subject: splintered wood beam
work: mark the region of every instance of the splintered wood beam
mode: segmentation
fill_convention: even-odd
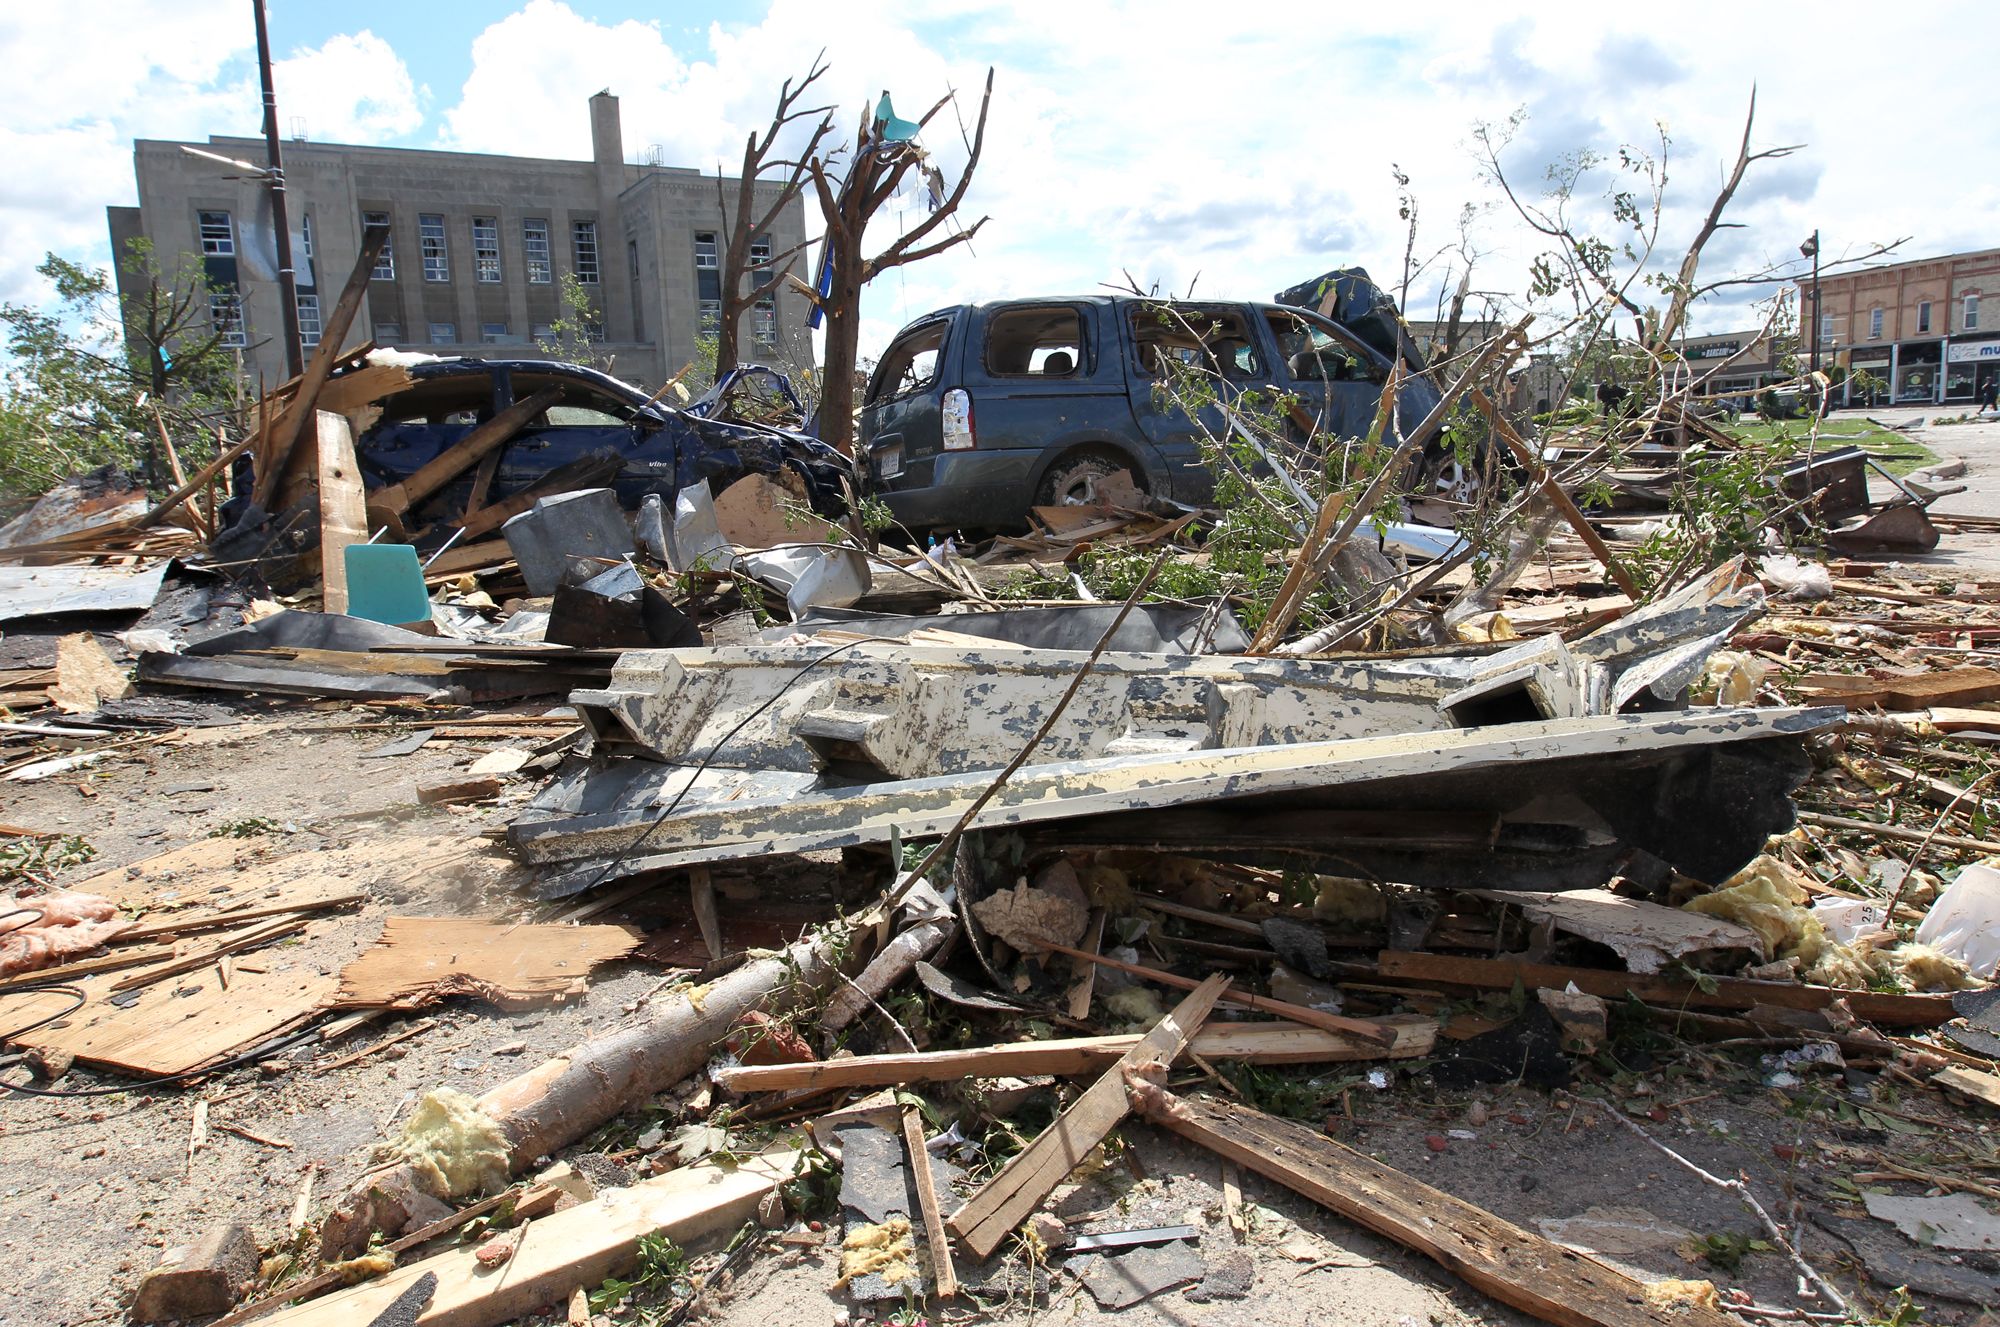
[[[1721,1311],[1681,1302],[1656,1305],[1647,1300],[1646,1285],[1596,1260],[1566,1248],[1291,1121],[1274,1118],[1243,1104],[1184,1098],[1153,1116],[1162,1126],[1232,1162],[1275,1181],[1375,1233],[1429,1257],[1494,1299],[1560,1327],[1728,1327],[1737,1320]]]
[[[1645,598],[1635,579],[1616,559],[1609,547],[1588,522],[1569,495],[1506,419],[1497,406],[1482,390],[1476,389],[1471,394],[1473,402],[1519,463],[1537,478],[1544,492],[1573,531],[1603,566],[1614,582],[1635,603]]]
[[[1130,1050],[950,1218],[947,1225],[979,1259],[989,1258],[1041,1203],[1129,1113],[1128,1071],[1171,1064],[1206,1018],[1229,982],[1218,973],[1203,982]]]
[[[321,564],[323,610],[328,613],[345,614],[350,603],[344,552],[351,545],[368,541],[363,485],[349,426],[344,416],[320,410],[316,414],[317,489],[319,497],[320,532],[319,549]]]
[[[561,400],[561,389],[552,385],[506,407],[401,482],[383,487],[368,495],[368,508],[401,516],[452,481],[459,474],[512,439],[527,423]]]
[[[973,1078],[1070,1076],[1101,1071],[1138,1046],[1140,1035],[1130,1034],[1026,1042],[958,1050],[854,1056],[812,1063],[732,1066],[712,1071],[717,1085],[737,1093],[863,1088]],[[1420,1057],[1430,1052],[1438,1030],[1435,1020],[1418,1015],[1395,1015],[1381,1020],[1397,1039],[1387,1048],[1351,1036],[1283,1023],[1206,1023],[1191,1039],[1189,1049],[1206,1061],[1231,1060],[1262,1064],[1308,1064]]]
[[[344,357],[339,349],[362,302],[377,259],[389,238],[389,227],[366,227],[359,254],[336,304],[322,327],[322,337],[298,383],[287,411],[277,420],[271,445],[259,458],[260,466],[253,489],[253,499],[268,511],[286,478],[298,446],[312,422],[319,395],[335,367]]]
[[[937,1196],[924,1135],[922,1114],[915,1105],[905,1104],[902,1109],[902,1131],[931,1257],[935,1296],[941,1299],[955,1298],[958,1289],[954,1263]]]
[[[1353,1019],[1243,991],[1234,991],[1221,996],[1223,1002],[1278,1016],[1307,1026],[1362,1039],[1382,1047],[1393,1045],[1396,1036],[1377,1021]],[[1193,979],[1051,943],[1052,950],[1163,984],[1183,989],[1198,989],[1198,984]]]

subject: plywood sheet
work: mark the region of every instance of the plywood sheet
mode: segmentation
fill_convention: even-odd
[[[109,1002],[110,986],[125,974],[106,974],[81,984],[94,997],[85,1007],[55,1023],[13,1038],[18,1046],[66,1050],[84,1062],[148,1078],[180,1073],[212,1064],[303,1022],[332,1002],[336,979],[306,967],[260,972],[238,969],[225,988],[218,970],[211,968],[169,979],[137,992],[137,999],[123,1007]],[[14,1026],[45,1016],[69,1002],[47,994],[4,1002],[6,1019]]]
[[[454,995],[471,995],[507,1006],[534,1004],[580,992],[593,965],[631,954],[645,938],[637,929],[612,925],[530,925],[490,919],[390,917],[378,945],[344,969],[338,1003],[343,1007],[416,1008]]]

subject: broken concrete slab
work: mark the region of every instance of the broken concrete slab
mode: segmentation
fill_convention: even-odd
[[[2000,1217],[1988,1210],[1974,1195],[1962,1192],[1940,1197],[1907,1197],[1870,1192],[1863,1195],[1869,1216],[1892,1223],[1906,1236],[1925,1247],[1956,1250],[2000,1250]]]

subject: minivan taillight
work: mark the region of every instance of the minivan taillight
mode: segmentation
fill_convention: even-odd
[[[945,450],[967,450],[975,447],[972,404],[968,393],[962,389],[952,389],[944,394],[942,401],[942,442]]]

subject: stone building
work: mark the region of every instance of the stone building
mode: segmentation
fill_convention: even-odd
[[[1844,365],[1850,371],[1838,404],[1971,404],[1982,386],[2000,375],[2000,249],[1990,249],[1821,275],[1817,314],[1821,362]],[[1801,356],[1807,352],[1814,314],[1812,280],[1801,278]],[[1860,370],[1870,375],[1858,387],[1854,378]],[[1997,296],[1982,309],[1983,295]]]
[[[346,340],[447,355],[540,358],[552,324],[563,317],[563,275],[574,274],[591,305],[595,357],[620,378],[653,389],[695,357],[697,335],[714,329],[720,316],[720,257],[728,241],[715,177],[689,168],[626,160],[617,98],[606,91],[591,97],[592,159],[577,161],[293,141],[283,148],[303,342],[310,353],[360,250],[363,224],[386,221],[392,234]],[[213,157],[263,163],[263,139],[216,136],[199,145],[139,139],[134,146],[139,206],[108,208],[113,253],[122,256],[131,237],[146,236],[165,266],[181,255],[198,255],[221,292],[212,298],[213,317],[243,351],[248,378],[272,385],[287,377],[267,190]],[[746,314],[739,358],[790,368],[812,362],[803,300],[773,282],[773,294]],[[753,262],[804,242],[804,201],[795,201],[753,245]],[[768,183],[758,188],[760,214],[779,187]],[[733,208],[737,187],[732,179],[725,189]]]

